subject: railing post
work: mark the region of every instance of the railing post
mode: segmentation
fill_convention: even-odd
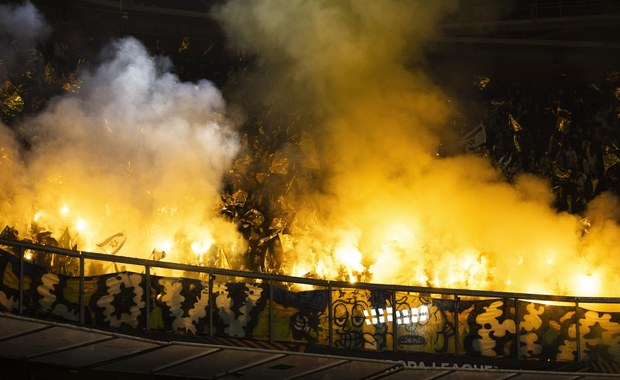
[[[519,300],[516,296],[515,299],[515,322],[516,328],[515,326],[516,332],[515,336],[516,342],[516,359],[517,361],[521,360],[520,345],[520,325],[519,304]]]
[[[150,266],[147,261],[145,265],[145,293],[144,291],[145,297],[145,329],[150,331],[150,321],[151,299],[151,281]]]
[[[460,297],[455,292],[454,297],[455,302],[454,305],[454,320],[455,342],[455,355],[458,356],[460,351],[459,347],[460,343],[459,336],[459,307]]]
[[[577,363],[581,363],[581,345],[580,338],[579,317],[579,299],[575,297],[575,320],[576,342],[576,359]]]
[[[85,323],[85,294],[84,296],[85,288],[85,267],[84,269],[85,261],[82,252],[80,252],[79,261],[79,307],[80,311],[79,312],[80,317],[79,323],[83,326]]]
[[[273,313],[273,280],[269,278],[268,286],[269,284],[269,342],[272,343],[274,342],[273,335],[274,325],[273,327],[274,322]]]
[[[214,315],[213,311],[214,311],[213,305],[214,299],[213,285],[214,279],[214,275],[210,272],[208,272],[208,289],[209,299],[208,304],[209,326],[209,336],[213,336],[214,335],[213,330],[213,321]]]
[[[397,352],[398,348],[397,341],[398,343],[398,323],[396,303],[396,291],[392,289],[392,294],[391,301],[392,305],[393,337],[393,352]]]
[[[327,304],[328,310],[328,334],[329,348],[331,349],[333,346],[333,336],[332,315],[332,289],[331,282],[328,282],[328,306]]]
[[[23,300],[24,286],[24,249],[22,245],[19,245],[19,277],[18,290],[19,294],[18,307],[18,311],[19,315],[23,315],[23,310],[24,304]]]

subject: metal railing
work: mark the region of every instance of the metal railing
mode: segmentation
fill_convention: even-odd
[[[533,301],[565,303],[574,306],[577,342],[576,361],[580,361],[581,343],[579,328],[580,304],[620,304],[620,297],[582,297],[475,290],[396,285],[390,284],[355,283],[259,273],[224,269],[120,256],[114,256],[105,254],[70,250],[27,242],[0,238],[0,247],[11,247],[19,260],[18,281],[18,314],[24,314],[24,265],[26,261],[24,255],[27,250],[62,255],[79,259],[79,323],[83,325],[85,321],[85,260],[93,260],[144,267],[145,285],[145,304],[144,323],[145,329],[149,329],[149,316],[152,309],[150,294],[153,268],[162,268],[206,275],[208,282],[209,302],[208,300],[209,336],[214,334],[212,315],[215,309],[213,295],[215,276],[224,276],[228,278],[247,278],[266,282],[269,287],[269,305],[268,338],[270,342],[274,341],[273,293],[274,282],[309,285],[327,290],[328,337],[329,347],[333,348],[333,329],[332,292],[336,289],[381,290],[391,292],[390,299],[392,306],[396,306],[396,292],[402,292],[429,295],[437,295],[454,300],[455,354],[459,356],[459,322],[458,305],[463,296],[473,299],[503,299],[506,303],[514,301],[515,309],[517,360],[521,359],[520,348],[519,301]],[[394,336],[393,350],[398,351],[397,343],[398,333],[398,319],[394,318],[393,332]]]
[[[620,3],[614,0],[495,0],[491,1],[485,0],[459,0],[459,11],[472,22],[481,21],[534,20],[541,18],[574,17],[605,15],[612,13],[620,14]]]

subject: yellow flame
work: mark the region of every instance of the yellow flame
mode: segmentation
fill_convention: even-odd
[[[34,223],[35,222],[39,222],[41,218],[43,218],[45,214],[44,211],[40,210],[41,211],[36,212],[33,218]]]
[[[325,277],[327,274],[327,269],[323,261],[324,260],[319,260],[316,267],[316,272],[319,277]]]
[[[169,254],[172,249],[173,245],[173,240],[167,238],[163,238],[156,241],[154,245],[155,249],[163,251]]]
[[[304,266],[298,265],[294,265],[293,267],[292,274],[293,276],[298,277],[302,277],[308,273],[308,271]]]
[[[86,221],[84,219],[80,218],[78,218],[76,222],[75,227],[77,231],[82,233],[85,232],[88,225]]]
[[[210,239],[205,241],[196,241],[191,244],[191,248],[194,253],[198,255],[204,255],[211,247],[213,243]]]
[[[588,274],[584,273],[576,275],[574,279],[575,287],[573,290],[574,294],[585,296],[594,296],[600,294],[601,289],[600,278],[597,273]]]
[[[32,250],[29,249],[24,251],[24,260],[28,261],[32,261],[34,254]]]
[[[357,282],[357,277],[353,274],[350,272],[349,275],[349,281],[352,285],[353,284]]]

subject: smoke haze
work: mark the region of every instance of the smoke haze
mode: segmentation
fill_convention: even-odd
[[[44,40],[50,34],[50,29],[40,12],[28,1],[20,5],[0,5],[0,50],[6,53],[2,54],[3,62],[9,69],[26,57],[28,50],[36,47],[36,44]],[[0,69],[0,79],[4,79],[4,73]]]
[[[216,209],[223,176],[238,150],[238,141],[234,127],[225,117],[225,104],[220,93],[210,82],[184,83],[170,72],[170,62],[164,58],[151,57],[140,43],[131,37],[115,41],[103,54],[98,67],[80,74],[80,90],[53,98],[45,111],[21,123],[20,134],[30,145],[29,150],[21,150],[13,133],[5,126],[1,126],[2,166],[3,205],[2,222],[28,232],[30,221],[35,220],[41,228],[62,224],[78,237],[81,250],[100,251],[96,244],[121,231],[127,238],[123,254],[146,258],[152,249],[167,248],[169,259],[188,263],[194,258],[177,256],[169,250],[170,241],[202,242],[207,246],[217,239],[233,253],[243,248],[234,226],[220,218]],[[55,231],[55,236],[63,235],[61,230]],[[185,251],[176,249],[177,255]]]
[[[618,296],[619,200],[605,193],[591,203],[583,216],[555,212],[549,184],[543,179],[524,173],[509,184],[487,158],[471,155],[440,156],[441,142],[456,135],[449,122],[453,104],[424,72],[427,42],[438,35],[438,21],[457,12],[456,1],[284,0],[228,1],[215,10],[233,46],[255,53],[256,63],[237,81],[238,107],[248,107],[247,112],[269,112],[280,125],[264,124],[266,129],[289,125],[292,135],[299,136],[299,148],[281,143],[280,151],[301,174],[285,197],[296,213],[287,230],[293,244],[283,251],[281,272],[293,275],[315,274],[325,278],[341,278],[413,285],[580,295]],[[0,190],[3,194],[0,222],[31,233],[33,219],[39,228],[70,228],[83,250],[100,251],[105,238],[121,232],[128,238],[121,254],[147,258],[154,248],[168,251],[167,261],[195,262],[190,245],[198,242],[204,254],[213,242],[231,254],[249,253],[234,224],[222,219],[216,209],[224,177],[243,145],[232,122],[226,118],[228,106],[219,90],[209,82],[183,83],[173,74],[169,60],[151,56],[137,40],[125,37],[112,43],[94,66],[81,72],[75,92],[53,98],[42,113],[20,121],[18,130],[0,125]],[[2,8],[6,17],[0,19],[3,45],[9,46],[19,39],[33,45],[49,32],[35,8],[28,3],[20,7]],[[580,221],[585,215],[593,224],[586,228]],[[17,141],[28,141],[27,149]]]
[[[465,155],[442,158],[436,154],[442,137],[452,134],[447,122],[451,111],[450,103],[423,71],[425,43],[436,34],[437,20],[457,10],[455,1],[307,1],[269,0],[248,2],[231,0],[218,11],[233,45],[245,47],[257,54],[257,71],[247,77],[242,89],[270,109],[301,114],[299,128],[305,139],[306,157],[317,156],[323,181],[289,196],[298,211],[291,229],[296,248],[285,253],[295,275],[313,272],[333,278],[344,266],[353,279],[367,268],[374,282],[547,293],[593,294],[618,288],[618,265],[613,259],[619,252],[612,236],[618,236],[617,216],[606,215],[611,195],[595,201],[590,211],[596,224],[584,238],[579,226],[580,216],[554,212],[550,188],[544,180],[525,174],[509,185],[487,159]],[[297,156],[290,156],[302,166],[307,164]]]

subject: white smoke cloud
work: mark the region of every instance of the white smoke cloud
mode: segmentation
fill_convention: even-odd
[[[29,45],[35,42],[43,40],[49,33],[50,29],[43,17],[36,7],[29,2],[25,2],[21,4],[7,5],[0,5],[0,33],[8,37],[16,40],[20,43],[25,43]]]
[[[84,250],[96,250],[95,243],[121,230],[129,237],[122,254],[145,257],[162,241],[218,241],[222,244],[238,244],[235,227],[219,218],[215,209],[223,177],[239,147],[234,127],[225,117],[225,103],[219,91],[209,82],[185,83],[169,72],[170,63],[162,58],[151,57],[143,46],[132,37],[114,42],[103,62],[96,68],[80,75],[82,85],[78,92],[53,98],[44,112],[25,121],[20,130],[32,146],[20,156],[8,130],[3,126],[3,146],[10,151],[10,157],[2,165],[13,165],[13,171],[2,171],[2,184],[14,186],[3,191],[12,195],[10,211],[3,211],[3,223],[27,229],[30,217],[43,210],[43,220],[54,225],[65,224],[74,232],[79,231],[78,221],[87,228],[80,232]],[[182,248],[177,246],[177,261],[190,261],[191,257],[181,257]]]
[[[11,67],[16,64],[25,57],[29,49],[34,48],[36,44],[44,40],[50,34],[51,29],[46,22],[43,16],[34,5],[29,2],[25,2],[21,4],[10,4],[0,5],[0,49],[2,52],[1,56],[7,66]]]

